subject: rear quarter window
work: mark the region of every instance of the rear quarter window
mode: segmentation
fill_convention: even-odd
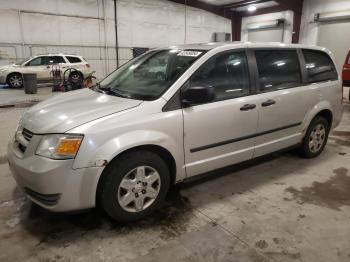
[[[304,49],[302,50],[305,60],[306,67],[307,73],[307,79],[308,83],[313,83],[317,82],[337,80],[338,76],[335,66],[332,60],[327,53],[316,50],[312,50]]]
[[[71,63],[81,63],[82,61],[79,57],[67,56],[66,55],[67,60]]]

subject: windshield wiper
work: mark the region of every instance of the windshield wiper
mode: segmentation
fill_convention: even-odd
[[[109,88],[108,91],[109,92],[113,94],[114,95],[115,95],[119,97],[125,98],[129,98],[131,97],[124,94],[120,91],[116,89],[113,89]]]
[[[97,90],[98,91],[102,91],[103,93],[110,94],[120,97],[125,98],[130,98],[130,97],[124,94],[120,91],[115,89],[111,89],[113,88],[108,86],[106,87],[100,87],[102,86],[98,83],[96,84]]]

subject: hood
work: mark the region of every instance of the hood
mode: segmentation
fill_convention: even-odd
[[[0,66],[0,71],[4,71],[10,69],[18,67],[20,67],[20,65],[12,64],[10,65]]]
[[[25,128],[34,133],[40,134],[45,133],[63,133],[73,128],[83,124],[105,116],[123,111],[140,105],[143,101],[123,98],[104,94],[88,89],[82,89],[84,90],[73,91],[58,95],[44,101],[32,107],[24,113],[21,119],[20,125]]]

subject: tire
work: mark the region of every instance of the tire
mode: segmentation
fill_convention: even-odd
[[[23,86],[23,78],[21,74],[19,73],[12,73],[8,75],[7,80],[7,84],[12,88],[22,88]]]
[[[155,210],[159,208],[163,203],[170,185],[170,177],[169,168],[162,158],[153,152],[143,150],[126,153],[120,157],[114,160],[106,167],[97,194],[99,204],[110,217],[119,222],[132,222],[143,218],[149,215]],[[143,202],[142,209],[139,208]],[[150,199],[150,196],[155,197]]]
[[[330,124],[324,117],[320,116],[316,116],[311,122],[308,128],[302,143],[302,145],[300,149],[301,156],[307,158],[312,158],[316,157],[321,154],[327,142],[330,129]]]
[[[71,82],[76,83],[82,83],[83,81],[83,77],[81,72],[77,71],[74,71],[69,74],[69,79],[70,77]]]

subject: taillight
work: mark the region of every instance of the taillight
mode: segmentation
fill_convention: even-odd
[[[342,105],[345,99],[344,95],[343,97],[344,91],[344,89],[343,80],[341,80],[342,89],[341,94],[341,103]]]
[[[90,68],[90,65],[88,64],[85,65],[87,66],[85,67]]]

